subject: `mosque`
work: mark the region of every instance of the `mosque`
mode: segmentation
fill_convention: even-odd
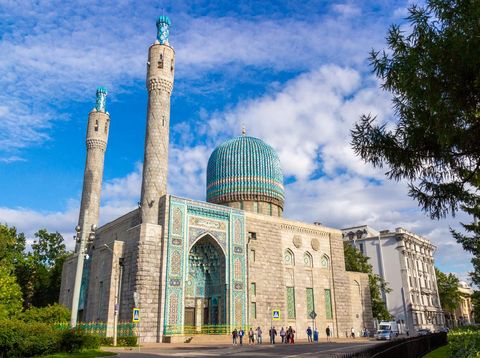
[[[98,88],[96,106],[89,114],[86,139],[87,153],[75,254],[66,261],[63,268],[60,302],[72,309],[72,325],[79,321],[107,321],[107,334],[112,335],[118,321],[132,321],[132,310],[137,308],[139,333],[142,342],[167,342],[180,341],[193,334],[215,332],[216,327],[228,333],[236,327],[262,327],[264,334],[271,327],[293,326],[299,338],[305,338],[307,326],[318,327],[321,337],[325,335],[325,327],[330,326],[334,336],[342,337],[353,328],[358,331],[364,327],[374,330],[367,274],[345,271],[342,231],[321,225],[293,221],[283,217],[285,198],[281,163],[275,150],[260,139],[242,134],[223,143],[213,151],[208,162],[207,173],[206,202],[173,196],[167,192],[170,109],[170,98],[174,82],[175,53],[169,42],[170,19],[162,15],[157,21],[157,39],[149,48],[146,85],[148,92],[147,124],[141,195],[138,208],[102,226],[97,228],[104,160],[111,117],[106,110],[106,89]]]

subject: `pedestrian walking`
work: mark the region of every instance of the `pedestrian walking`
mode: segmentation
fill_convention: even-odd
[[[280,331],[280,335],[281,337],[282,343],[286,343],[286,342],[285,338],[286,334],[284,327],[282,327]]]
[[[313,342],[312,336],[312,332],[313,333],[311,328],[309,325],[306,331],[308,340],[308,342]]]
[[[291,326],[289,327],[290,333],[289,337],[290,339],[290,343],[293,344],[294,344],[294,341],[295,331]]]
[[[249,333],[249,345],[252,344],[256,343],[255,342],[254,337],[254,332],[252,328],[250,328]]]
[[[353,326],[351,329],[351,337],[354,338],[355,338],[355,330]]]
[[[240,345],[243,345],[243,342],[244,332],[242,328],[240,328],[239,332],[238,330],[239,341]]]
[[[270,344],[275,344],[275,337],[277,334],[277,330],[276,332],[275,327],[271,327],[270,331],[269,332],[270,340]]]
[[[331,340],[331,332],[332,334],[330,327],[328,326],[327,325],[326,330],[327,342],[330,342]]]
[[[232,337],[233,343],[231,344],[236,345],[237,345],[237,339],[238,333],[236,327],[232,332]]]
[[[263,343],[262,340],[262,331],[260,327],[257,327],[256,331],[257,333],[257,344],[261,344]]]

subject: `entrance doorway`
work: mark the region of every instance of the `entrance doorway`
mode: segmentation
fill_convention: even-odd
[[[190,308],[186,303],[185,314],[185,326],[196,326],[199,331],[202,325],[206,326],[215,325],[221,325],[226,323],[226,310],[225,303],[226,291],[225,256],[222,249],[213,237],[206,235],[197,241],[192,247],[189,253],[188,268],[188,275],[187,288],[185,294],[185,303],[190,302]]]

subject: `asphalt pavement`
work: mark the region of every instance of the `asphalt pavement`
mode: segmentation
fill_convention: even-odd
[[[111,348],[106,350],[118,353],[118,357],[123,358],[138,358],[143,357],[147,358],[170,357],[224,357],[228,356],[237,357],[281,357],[285,358],[292,357],[333,357],[339,353],[346,353],[364,349],[370,346],[382,343],[375,341],[364,341],[354,342],[350,341],[346,342],[312,343],[284,344],[272,344],[235,346],[222,344],[216,345],[191,346],[185,345],[172,347],[172,346],[159,345],[154,347],[128,349],[124,348]]]

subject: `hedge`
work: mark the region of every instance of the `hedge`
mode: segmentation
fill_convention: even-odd
[[[460,358],[469,357],[477,357],[480,350],[480,327],[476,326],[466,326],[451,330],[448,335],[448,344],[450,353],[450,357],[456,357]]]
[[[0,321],[0,357],[28,357],[49,354],[57,352],[64,352],[71,353],[87,349],[97,349],[101,343],[99,337],[72,330],[64,331],[55,330],[51,325],[45,323],[35,322],[26,322],[11,320]]]

